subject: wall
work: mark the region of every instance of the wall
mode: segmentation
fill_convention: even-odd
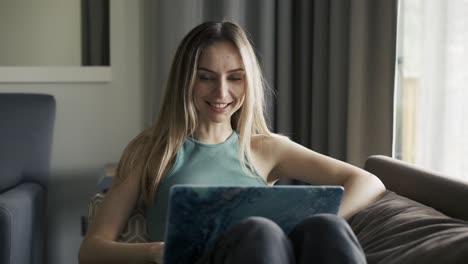
[[[43,83],[31,84],[0,84],[0,92],[20,92],[45,93],[54,95],[57,103],[57,110],[49,189],[48,213],[49,217],[48,234],[48,264],[78,263],[77,254],[81,240],[80,217],[86,214],[87,204],[91,195],[97,191],[96,182],[101,175],[105,163],[117,161],[124,147],[144,126],[145,107],[147,94],[143,84],[143,52],[142,15],[142,1],[111,0],[111,59],[113,80],[109,83],[97,84],[47,84]]]
[[[80,15],[81,17],[80,0],[43,0],[39,1],[21,0],[13,1],[0,1],[0,33],[2,37],[2,41],[0,41],[0,65],[5,66],[67,65],[80,65],[81,61],[81,32]]]

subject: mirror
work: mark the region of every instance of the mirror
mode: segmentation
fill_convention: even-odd
[[[39,1],[27,0],[0,0],[0,7],[0,63],[1,67],[44,67],[67,66],[110,66],[109,23],[109,0],[43,0]]]

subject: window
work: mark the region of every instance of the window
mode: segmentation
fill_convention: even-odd
[[[398,59],[396,82],[395,110],[394,157],[406,161],[435,170],[462,180],[468,181],[468,14],[468,0],[400,0],[398,39],[397,51]]]

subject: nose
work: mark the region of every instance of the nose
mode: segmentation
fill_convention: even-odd
[[[227,81],[223,78],[220,78],[220,79],[217,84],[214,92],[216,97],[222,99],[227,97],[229,88],[228,85]]]

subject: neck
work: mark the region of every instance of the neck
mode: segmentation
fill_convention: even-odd
[[[206,127],[202,126],[199,126],[193,134],[192,137],[197,140],[204,143],[209,144],[216,144],[224,142],[227,138],[232,135],[233,131],[232,127],[222,126],[210,126]]]

